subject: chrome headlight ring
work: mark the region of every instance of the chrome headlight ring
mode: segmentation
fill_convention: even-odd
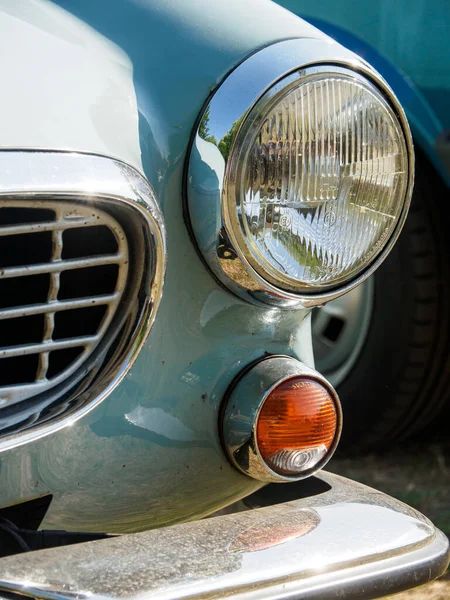
[[[322,40],[298,39],[274,44],[251,56],[234,70],[216,91],[204,109],[192,145],[187,172],[187,188],[186,193],[188,220],[201,255],[218,280],[234,293],[252,303],[273,305],[288,308],[308,308],[321,305],[353,289],[373,273],[389,253],[401,230],[407,215],[412,192],[414,172],[414,155],[411,135],[405,115],[395,96],[386,83],[371,67],[340,46]],[[358,81],[372,87],[393,113],[403,136],[407,167],[405,179],[403,203],[394,227],[378,246],[367,265],[336,283],[322,288],[294,289],[288,285],[281,285],[269,271],[258,263],[236,234],[236,219],[227,208],[230,203],[228,196],[235,194],[235,181],[236,161],[233,157],[233,142],[245,127],[245,122],[254,109],[269,103],[278,90],[296,81],[315,77],[325,73],[344,77],[350,73]]]

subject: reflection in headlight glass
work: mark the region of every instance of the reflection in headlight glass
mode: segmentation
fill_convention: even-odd
[[[253,109],[236,141],[233,153],[237,170],[235,197],[229,200],[242,238],[252,259],[282,287],[289,289],[325,289],[354,277],[378,255],[392,234],[402,211],[408,180],[408,159],[404,135],[397,118],[389,105],[369,81],[343,74],[320,74],[280,89],[262,111]]]

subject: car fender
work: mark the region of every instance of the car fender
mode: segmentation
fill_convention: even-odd
[[[271,2],[213,3],[208,0],[144,0],[139,2],[128,0],[69,1],[22,0],[12,3],[1,0],[0,27],[4,52],[8,57],[0,69],[5,92],[0,99],[1,150],[41,150],[101,155],[120,160],[143,173],[153,188],[166,222],[168,259],[164,293],[154,325],[135,363],[118,386],[93,411],[54,433],[37,438],[31,443],[7,447],[0,455],[0,508],[51,494],[53,499],[42,526],[52,529],[94,530],[112,531],[137,530],[207,514],[256,489],[261,484],[237,472],[223,454],[219,438],[218,408],[232,379],[246,365],[266,354],[291,354],[306,364],[313,365],[309,315],[304,311],[276,313],[271,306],[256,308],[221,288],[199,258],[184,221],[182,196],[183,171],[192,131],[204,103],[230,71],[254,52],[286,39],[303,38],[307,46],[323,43],[328,48],[345,51],[315,28]],[[95,177],[95,172],[86,172],[86,178]]]

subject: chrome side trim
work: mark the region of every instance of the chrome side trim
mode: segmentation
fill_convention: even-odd
[[[23,201],[25,206],[45,200],[50,203],[64,201],[84,207],[91,205],[97,207],[106,204],[112,209],[134,215],[142,232],[143,247],[136,263],[141,286],[145,291],[140,306],[129,307],[128,316],[122,326],[126,342],[121,342],[108,361],[108,367],[102,372],[93,376],[82,386],[78,380],[71,395],[65,395],[50,417],[42,422],[37,418],[30,417],[28,426],[17,433],[9,433],[0,437],[0,452],[10,448],[25,444],[61,429],[88,413],[110,394],[127,373],[145,342],[156,315],[162,293],[166,260],[166,247],[164,221],[158,205],[155,193],[146,179],[132,167],[117,160],[102,156],[70,152],[2,150],[0,154],[0,205],[10,200],[16,204]],[[76,268],[99,263],[100,259],[94,258],[31,266],[37,272],[55,272],[67,267]],[[118,299],[116,294],[109,296],[101,296],[95,299],[104,304],[117,303]],[[118,253],[101,260],[101,264],[122,260],[120,249]],[[52,307],[55,311],[67,309],[67,303],[55,301]],[[46,306],[37,304],[32,307],[32,313],[48,312]],[[80,308],[89,298],[71,303],[74,308]],[[18,309],[13,309],[6,317],[15,318]],[[51,222],[48,229],[54,231],[58,226]],[[53,342],[52,348],[57,344],[67,346],[68,342]],[[93,340],[83,338],[83,343],[90,344]],[[14,269],[14,276],[20,275],[20,269]]]
[[[250,302],[258,304],[264,303],[287,308],[309,308],[321,305],[342,295],[357,286],[373,273],[387,256],[399,235],[406,218],[411,198],[414,178],[414,154],[411,134],[404,111],[386,81],[366,63],[339,45],[324,40],[292,39],[271,45],[252,55],[235,69],[222,83],[203,110],[189,156],[186,197],[186,215],[201,255],[215,276],[234,293]],[[252,260],[236,242],[226,209],[226,202],[221,200],[227,195],[226,181],[230,178],[228,171],[230,163],[218,147],[227,132],[231,136],[233,123],[244,119],[249,112],[264,95],[284,78],[303,78],[322,71],[339,72],[343,67],[371,81],[395,110],[403,130],[408,152],[409,174],[408,188],[401,216],[393,233],[383,250],[363,272],[343,285],[325,291],[300,294],[282,289],[261,275],[252,264]],[[239,130],[235,128],[233,140]]]
[[[342,426],[342,414],[340,402],[337,393],[325,378],[318,372],[304,365],[296,359],[288,356],[269,356],[243,372],[239,378],[234,382],[224,402],[221,424],[222,441],[229,459],[238,470],[252,478],[265,482],[292,482],[307,478],[325,466],[334,453],[340,438]],[[290,378],[303,375],[316,380],[328,389],[333,398],[337,416],[337,425],[335,437],[329,450],[316,466],[297,477],[292,477],[279,474],[272,470],[262,458],[258,447],[256,431],[259,413],[266,399],[277,385]]]
[[[0,599],[3,591],[44,600],[56,600],[120,598],[148,600],[232,598],[236,600],[289,600],[325,600],[339,597],[358,600],[383,596],[426,583],[443,573],[449,561],[449,544],[447,538],[422,515],[399,501],[362,485],[328,473],[318,476],[327,492],[276,505],[110,539],[23,554],[0,559]],[[302,497],[307,491],[307,481],[294,484]]]

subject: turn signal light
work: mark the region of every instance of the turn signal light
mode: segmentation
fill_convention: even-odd
[[[338,424],[338,416],[333,398],[326,387],[312,378],[299,376],[283,381],[270,392],[261,408],[258,419],[256,439],[261,456],[268,466],[276,472],[288,476],[295,476],[304,471],[312,468],[324,458],[329,451],[335,438]]]
[[[341,412],[339,399],[333,388],[322,375],[291,357],[281,356],[269,356],[243,372],[235,381],[227,396],[222,415],[221,430],[224,447],[230,460],[236,468],[250,477],[266,482],[295,481],[309,476],[324,466],[332,455],[338,443],[341,427]]]

